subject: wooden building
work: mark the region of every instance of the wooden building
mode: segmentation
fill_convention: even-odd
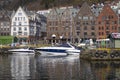
[[[84,2],[79,11],[75,18],[75,27],[76,37],[76,41],[79,41],[80,39],[84,40],[92,38],[92,39],[96,39],[96,33],[97,35],[96,31],[96,27],[97,29],[96,24],[96,17],[93,13],[90,7],[87,2]]]
[[[117,32],[118,32],[118,18],[115,12],[111,9],[109,5],[106,4],[103,8],[100,14],[98,15],[97,19],[97,23],[96,28],[97,26],[97,32],[96,30],[97,34],[97,38],[100,39],[107,38],[107,37],[110,33]]]
[[[9,15],[3,11],[0,11],[0,36],[10,36],[11,28],[11,24]]]
[[[77,11],[79,11],[74,8],[68,7],[64,7],[62,8],[53,8],[48,15],[47,20],[47,37],[48,43],[52,43],[53,38],[54,38],[56,43],[58,43],[62,40],[61,39],[65,41],[75,41],[73,40],[75,36],[74,21],[74,17],[77,13]]]

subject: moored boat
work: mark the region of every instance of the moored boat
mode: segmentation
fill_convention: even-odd
[[[8,50],[9,52],[14,53],[27,54],[34,54],[35,52],[33,48],[21,48],[19,49],[12,49]]]
[[[80,54],[80,50],[76,48],[72,45],[69,43],[63,43],[65,44],[56,45],[58,46],[44,47],[37,48],[34,50],[42,54],[43,55],[68,55],[75,54],[79,55]]]

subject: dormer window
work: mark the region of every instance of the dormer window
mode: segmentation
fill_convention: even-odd
[[[23,14],[19,12],[18,15],[19,16],[21,16]]]
[[[83,20],[88,20],[88,18],[89,17],[85,16],[84,15]]]

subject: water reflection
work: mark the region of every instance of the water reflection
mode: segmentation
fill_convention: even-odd
[[[31,63],[31,59],[33,61],[34,55],[30,55],[18,54],[13,54],[11,57],[11,74],[14,80],[15,78],[16,80],[23,79],[30,79],[30,75],[32,71],[30,70],[33,70],[34,69],[35,71],[35,65],[33,64],[32,69],[30,69],[31,67],[31,65],[29,64],[34,63],[32,61]],[[33,72],[34,72],[34,71],[33,71]]]
[[[114,61],[110,62],[106,61],[98,61],[96,62],[91,62],[91,66],[92,70],[93,73],[95,78],[98,80],[120,80],[120,62],[118,61]]]
[[[93,71],[92,73],[92,68],[89,62],[87,61],[81,60],[80,63],[81,64],[80,67],[80,78],[78,79],[83,80],[97,80],[94,76]]]
[[[9,80],[11,77],[11,76],[10,73],[11,75],[10,70],[10,58],[8,58],[8,55],[5,55],[1,56],[0,54],[0,80],[4,80],[5,79]]]
[[[80,71],[79,73],[80,68],[79,65],[80,67],[79,60],[78,61],[79,57],[74,56],[56,57],[43,57],[39,56],[37,61],[39,61],[36,63],[40,65],[37,65],[37,73],[41,73],[38,75],[37,76],[38,78],[42,80],[46,79],[47,80],[71,80],[76,79],[74,80],[79,80],[79,75]]]
[[[14,54],[10,55],[0,55],[0,79],[5,80],[41,80],[120,80],[120,62],[118,61],[89,61],[81,60],[80,61],[79,56],[62,56],[57,57],[36,55],[35,56],[29,55],[23,55]]]

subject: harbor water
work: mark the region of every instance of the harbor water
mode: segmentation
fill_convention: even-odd
[[[109,62],[111,61],[87,61],[79,59],[79,56],[71,56],[73,55],[67,56],[42,56],[38,54],[39,55],[35,55],[17,54],[10,54],[6,55],[0,55],[0,79],[3,80],[120,80],[120,65],[119,61]]]

